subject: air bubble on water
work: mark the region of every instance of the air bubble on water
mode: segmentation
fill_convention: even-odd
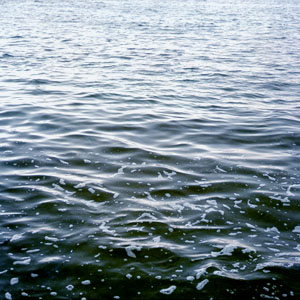
[[[67,290],[72,291],[74,287],[74,286],[70,284],[71,285],[67,285],[66,288]]]
[[[10,285],[15,285],[19,283],[19,278],[17,277],[13,277],[15,278],[11,278],[10,281]]]

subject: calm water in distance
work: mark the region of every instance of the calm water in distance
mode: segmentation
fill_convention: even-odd
[[[300,86],[300,2],[296,0],[228,0],[164,0],[84,0],[73,1],[43,0],[0,0],[0,299],[294,299],[300,299]]]

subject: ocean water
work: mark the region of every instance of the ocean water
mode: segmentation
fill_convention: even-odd
[[[290,299],[300,299],[300,42],[300,2],[296,0],[230,0],[226,1],[214,0],[143,0],[63,0],[0,0],[0,299]]]

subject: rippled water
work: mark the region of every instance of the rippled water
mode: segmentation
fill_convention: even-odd
[[[33,299],[219,299],[300,298],[299,278],[300,266],[300,100],[300,2],[295,0],[166,1],[108,0],[65,1],[1,0],[0,5],[0,213],[0,299]]]

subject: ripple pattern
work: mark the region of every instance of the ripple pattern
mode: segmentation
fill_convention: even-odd
[[[299,102],[300,4],[297,0],[201,1],[110,0],[98,1],[17,0],[1,1],[0,38],[0,293],[1,299],[125,299],[298,299],[300,295],[298,282],[300,263],[300,107]]]

